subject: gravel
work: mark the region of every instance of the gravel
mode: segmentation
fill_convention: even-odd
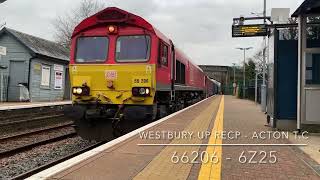
[[[50,139],[52,139],[55,137],[59,137],[59,136],[68,134],[72,132],[75,132],[73,127],[69,126],[71,127],[64,127],[59,129],[49,130],[35,134],[27,135],[21,137],[5,140],[1,140],[0,148],[0,152],[2,152],[8,150],[14,149],[18,147],[23,147],[23,146]]]
[[[8,157],[0,159],[0,179],[9,179],[13,177],[26,172],[35,168],[46,164],[50,162],[61,158],[71,154],[78,151],[78,150],[83,149],[91,145],[95,144],[95,142],[91,142],[84,140],[79,137],[75,137],[73,138],[69,138],[58,142],[52,143],[31,149],[31,150]]]

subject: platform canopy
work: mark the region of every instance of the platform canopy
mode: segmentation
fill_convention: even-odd
[[[317,14],[319,14],[320,12],[320,1],[318,0],[305,0],[300,6],[292,15],[292,17],[298,17],[300,15]]]

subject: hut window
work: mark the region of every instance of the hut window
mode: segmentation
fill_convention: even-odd
[[[306,74],[305,76],[306,84],[320,84],[320,54],[307,54],[306,63]]]
[[[41,86],[45,86],[49,87],[50,85],[50,68],[51,70],[50,66],[42,65],[41,81]]]

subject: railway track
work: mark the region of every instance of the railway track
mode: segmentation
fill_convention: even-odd
[[[8,134],[13,134],[19,132],[23,132],[28,131],[31,129],[38,129],[43,127],[52,126],[58,124],[66,123],[71,121],[70,119],[64,116],[63,110],[63,106],[56,106],[52,107],[42,107],[22,109],[6,110],[0,110],[1,117],[0,115],[0,139]]]
[[[72,124],[71,122],[59,125],[31,131],[23,133],[15,134],[0,138],[0,158],[6,157],[29,150],[35,147],[54,142],[62,140],[71,137],[76,136],[76,132],[73,129]]]
[[[33,119],[29,121],[29,119],[27,120],[23,120],[19,122],[14,122],[6,123],[0,122],[0,141],[3,141],[4,138],[14,135],[32,131],[36,129],[42,129],[45,127],[50,127],[71,122],[71,120],[60,115],[56,115],[58,116],[52,116],[40,117],[35,120]],[[0,151],[1,149],[1,143],[0,145]]]
[[[8,134],[0,136],[0,142],[3,141],[12,139],[21,137],[26,135],[30,135],[43,132],[50,130],[53,130],[65,127],[73,126],[73,122],[68,122],[64,123],[56,125],[46,127],[37,129],[30,130],[26,132],[23,132]]]
[[[16,120],[12,121],[11,119],[5,121],[1,121],[0,124],[0,126],[10,126],[18,124],[27,123],[34,121],[39,121],[46,120],[50,118],[57,118],[65,116],[62,114],[58,114],[56,115],[48,115],[36,117],[33,117],[28,119],[20,120]]]
[[[49,168],[55,165],[65,161],[83,153],[95,148],[102,145],[103,144],[107,142],[99,142],[92,145],[82,149],[69,155],[63,157],[56,160],[50,162],[44,165],[37,167],[26,172],[17,176],[16,176],[11,179],[24,179],[32,175]]]

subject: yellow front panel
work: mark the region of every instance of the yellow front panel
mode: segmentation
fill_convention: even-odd
[[[149,105],[153,104],[156,86],[155,65],[145,64],[125,64],[107,65],[103,64],[99,65],[91,65],[89,64],[83,65],[76,64],[78,65],[70,65],[70,71],[71,85],[72,87],[81,86],[86,83],[90,88],[90,96],[85,97],[73,96],[73,101],[81,102],[90,101],[95,102],[98,98],[100,101],[100,103],[107,104],[140,104]],[[146,97],[132,97],[132,87],[151,87],[151,92],[150,96]],[[113,85],[110,89],[108,85],[112,84]]]

